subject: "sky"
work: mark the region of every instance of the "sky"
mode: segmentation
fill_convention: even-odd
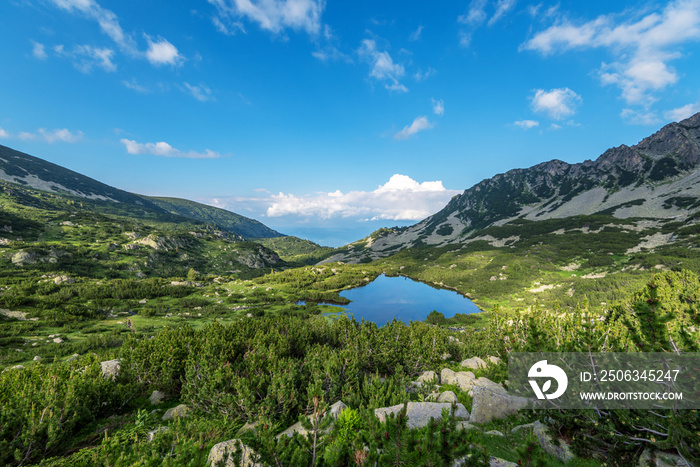
[[[0,144],[40,157],[113,186],[139,194],[187,198],[252,217],[277,230],[335,247],[354,241],[383,226],[410,225],[440,210],[451,198],[484,179],[515,168],[523,168],[556,158],[572,164],[597,157],[610,147],[634,144],[663,126],[700,112],[700,0],[678,0],[669,2],[508,0],[391,1],[273,0],[3,0],[0,11]]]

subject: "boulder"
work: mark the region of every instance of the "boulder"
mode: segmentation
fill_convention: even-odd
[[[277,439],[283,436],[293,437],[294,433],[298,433],[303,436],[304,436],[309,432],[303,427],[301,422],[297,422],[283,431],[277,435]],[[338,401],[329,407],[329,408],[324,416],[330,415],[336,421],[340,415],[347,407],[342,401]],[[332,429],[333,423],[328,427],[328,431]],[[311,415],[307,417],[311,420],[312,416]]]
[[[569,447],[563,440],[559,440],[558,444],[555,444],[545,425],[538,421],[533,423],[533,430],[535,435],[538,439],[540,445],[545,452],[565,462],[568,462],[574,458],[574,456]]]
[[[471,369],[476,369],[483,368],[487,365],[485,361],[478,357],[473,357],[465,360],[460,363],[460,366],[465,367]]]
[[[39,356],[35,356],[33,359],[33,361],[40,361],[42,358]]]
[[[456,428],[458,430],[464,429],[465,430],[480,430],[480,428],[468,421],[461,421],[457,423]]]
[[[20,250],[11,257],[11,261],[14,265],[19,266],[23,266],[26,264],[32,264],[36,262],[35,255],[24,251]]]
[[[646,448],[641,455],[638,462],[638,467],[646,467],[650,466],[657,467],[692,467],[692,464],[686,461],[677,454],[673,454],[660,451],[656,451],[652,452],[650,448]]]
[[[222,462],[224,467],[232,467],[236,465],[233,460],[226,455],[230,453],[241,453],[241,460],[239,465],[242,467],[263,467],[263,464],[256,462],[258,455],[254,450],[245,445],[238,439],[233,439],[219,443],[212,447],[208,457],[207,465],[215,466]]]
[[[473,396],[473,388],[478,386],[479,387],[487,387],[493,389],[493,390],[505,394],[508,392],[502,386],[500,383],[496,383],[485,377],[480,377],[473,381],[472,386],[468,391],[469,396]]]
[[[113,360],[100,362],[101,366],[101,370],[103,375],[105,379],[111,378],[113,380],[119,375],[121,363],[117,358]]]
[[[516,434],[522,431],[526,431],[528,433],[533,429],[533,425],[534,424],[530,423],[529,424],[525,424],[516,426],[511,429],[511,434]]]
[[[494,436],[505,437],[505,435],[501,432],[497,430],[493,430],[486,432],[483,434]]]
[[[59,344],[64,343],[64,340],[62,338],[58,337],[57,337],[53,339],[53,342]]]
[[[452,404],[448,403],[430,402],[408,402],[406,414],[408,420],[407,424],[410,429],[426,426],[429,422],[431,418],[438,420],[442,419],[442,409],[445,408],[450,411]],[[375,416],[383,423],[390,414],[396,415],[405,405],[402,404],[393,406],[375,409]],[[469,413],[463,405],[458,403],[454,416],[458,419],[469,419]]]
[[[419,382],[429,382],[433,381],[437,383],[439,383],[437,375],[434,371],[426,371],[417,378],[418,383]]]
[[[476,386],[473,390],[473,398],[472,411],[470,421],[477,423],[486,423],[495,419],[501,419],[515,413],[519,410],[525,408],[530,403],[529,399],[517,396],[513,396],[490,387]]]
[[[500,458],[494,457],[490,457],[489,463],[489,467],[519,467],[518,464]],[[455,459],[451,467],[461,467],[467,464],[468,461],[471,456],[470,455],[459,459]]]
[[[442,403],[457,403],[458,399],[454,392],[450,391],[445,391],[438,396],[437,401],[437,402]]]
[[[189,416],[190,408],[185,404],[181,404],[177,406],[169,409],[168,409],[162,417],[162,420],[165,421],[178,417],[184,418]]]
[[[495,364],[499,364],[503,361],[498,357],[494,356],[488,356],[487,359],[490,363]]]
[[[470,390],[473,386],[476,379],[474,373],[468,371],[466,372],[455,372],[446,368],[441,371],[441,380],[442,384],[453,384],[459,386],[461,391],[466,391]]]
[[[166,395],[166,394],[160,391],[156,390],[155,389],[149,397],[149,400],[152,405],[156,405],[160,403],[165,399]]]

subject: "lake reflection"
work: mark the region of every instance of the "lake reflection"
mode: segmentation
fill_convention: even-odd
[[[417,320],[423,321],[431,311],[436,310],[442,313],[447,318],[453,317],[457,313],[463,313],[467,314],[481,311],[472,301],[453,291],[434,288],[426,284],[403,277],[389,277],[382,275],[366,286],[347,290],[340,293],[340,296],[345,297],[352,301],[350,304],[342,307],[359,322],[363,319],[374,322],[380,327],[396,318],[406,323]]]

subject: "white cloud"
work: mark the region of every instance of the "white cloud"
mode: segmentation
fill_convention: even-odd
[[[40,60],[45,60],[47,57],[47,53],[46,53],[44,44],[39,43],[34,41],[32,41],[33,46],[32,53],[34,57]]]
[[[420,39],[422,34],[423,28],[421,24],[418,28],[409,35],[409,40],[412,41],[416,41]]]
[[[442,99],[440,100],[431,99],[433,107],[433,113],[437,115],[443,115],[444,113],[444,102]]]
[[[59,142],[74,143],[82,139],[83,135],[82,131],[72,132],[67,129],[55,129],[50,131],[40,128],[36,133],[24,132],[19,133],[18,138],[25,140],[35,140],[39,139],[50,143]]]
[[[613,84],[619,87],[627,104],[649,105],[655,101],[654,93],[678,81],[679,76],[673,68],[668,65],[670,61],[682,57],[677,49],[682,44],[700,39],[700,0],[676,0],[666,5],[662,12],[649,13],[641,17],[632,10],[622,14],[602,16],[582,24],[575,24],[567,20],[559,20],[556,24],[537,34],[528,41],[521,45],[520,49],[538,51],[544,55],[576,49],[606,48],[615,60],[611,63],[604,63],[599,72],[602,84]],[[627,19],[619,20],[627,15],[632,15]]]
[[[487,10],[490,3],[488,0],[472,0],[466,14],[458,16],[457,21],[465,26],[458,33],[460,46],[467,47],[470,45],[473,33],[486,22],[489,27],[495,24],[514,8],[517,0],[496,0],[494,5],[495,11],[489,20]]]
[[[521,128],[526,129],[530,129],[539,126],[539,122],[538,121],[530,120],[520,120],[522,121],[518,121],[514,122],[514,125]]]
[[[280,193],[265,199],[250,200],[258,204],[267,203],[266,216],[271,217],[279,217],[289,215],[301,217],[326,219],[335,218],[356,218],[360,220],[375,220],[379,219],[396,220],[420,220],[440,210],[454,196],[461,191],[445,189],[441,181],[418,182],[405,175],[394,174],[387,183],[372,191],[352,191],[345,193],[338,191],[302,196]]]
[[[145,55],[147,59],[153,66],[158,66],[166,64],[169,65],[175,65],[180,64],[183,58],[179,53],[176,47],[168,41],[161,37],[155,42],[150,39],[150,37],[146,36],[149,45]]]
[[[89,18],[97,21],[102,31],[114,41],[123,50],[130,53],[135,53],[137,48],[133,38],[125,34],[119,23],[117,16],[111,11],[103,8],[93,0],[50,0],[58,7],[71,13],[78,12]]]
[[[646,126],[655,125],[661,122],[656,114],[652,112],[642,111],[627,108],[622,110],[620,117],[627,123],[633,125],[639,125]]]
[[[134,77],[131,81],[122,80],[122,84],[127,88],[143,94],[145,94],[149,92],[148,88],[138,83]]]
[[[675,122],[679,122],[692,116],[700,111],[700,101],[695,103],[691,103],[681,107],[664,112],[664,118]]]
[[[165,142],[147,143],[139,143],[133,140],[121,139],[120,142],[125,145],[127,153],[136,155],[141,154],[148,154],[165,157],[186,158],[193,158],[197,159],[210,158],[218,158],[223,157],[219,153],[207,149],[202,153],[193,151],[183,152],[173,147],[169,144]]]
[[[459,16],[457,20],[461,23],[474,26],[482,24],[486,20],[487,16],[485,9],[487,4],[487,0],[472,0],[469,7],[467,14]]]
[[[238,18],[244,18],[257,24],[263,29],[276,34],[280,33],[287,28],[297,31],[303,31],[316,36],[321,30],[321,18],[325,5],[325,0],[207,0],[216,8],[217,14],[214,23],[218,30],[227,34],[231,34],[237,29],[245,32]]]
[[[190,93],[194,98],[202,102],[211,101],[215,100],[211,90],[205,85],[200,83],[197,87],[186,82],[184,84],[186,91]]]
[[[428,120],[426,116],[420,116],[415,118],[411,125],[405,126],[401,131],[397,132],[394,136],[395,139],[407,139],[411,136],[421,131],[432,128],[433,126]]]
[[[95,65],[108,72],[114,72],[117,68],[116,64],[112,61],[114,54],[114,50],[107,48],[101,48],[88,45],[82,45],[76,46],[70,51],[66,50],[63,45],[58,45],[54,47],[54,51],[60,56],[66,57],[72,60],[74,66],[83,73],[90,73]]]
[[[413,77],[415,81],[420,82],[425,80],[436,73],[436,70],[431,67],[429,67],[425,72],[424,70],[420,69],[414,73]]]
[[[517,0],[498,0],[496,7],[496,11],[490,20],[489,19],[488,25],[491,26],[497,22],[515,6]]]
[[[10,134],[5,130],[2,128],[0,128],[0,138],[4,139],[9,138],[10,138]]]
[[[385,86],[389,91],[409,92],[407,88],[399,82],[405,73],[403,65],[394,62],[392,58],[388,52],[378,50],[375,40],[370,39],[366,39],[362,41],[360,49],[358,51],[359,55],[370,64],[370,76],[380,81],[385,82]]]
[[[536,112],[543,113],[556,120],[560,120],[574,114],[578,105],[582,101],[581,97],[569,88],[560,88],[547,91],[540,89],[536,90],[534,95],[531,99],[532,108]]]

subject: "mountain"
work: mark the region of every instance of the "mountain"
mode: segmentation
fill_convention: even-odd
[[[252,238],[270,238],[283,237],[284,235],[272,229],[257,221],[226,210],[184,199],[163,197],[143,197],[169,213],[201,221],[207,223],[214,224],[230,232],[235,233],[249,239]]]
[[[482,181],[454,198],[439,212],[410,227],[383,229],[362,240],[349,245],[326,261],[368,261],[388,256],[408,248],[423,246],[439,246],[467,244],[481,239],[493,243],[492,229],[501,226],[519,226],[522,233],[527,234],[526,226],[539,221],[570,218],[578,216],[610,216],[616,219],[626,219],[632,229],[648,228],[651,221],[655,227],[672,221],[680,224],[691,220],[700,203],[700,113],[678,123],[671,123],[631,148],[625,145],[608,150],[594,161],[589,160],[575,164],[554,160],[523,169],[515,169]],[[511,235],[510,242],[517,242],[519,235]],[[674,235],[670,232],[664,241],[672,241]]]
[[[283,235],[254,220],[229,211],[183,199],[150,197],[143,196],[123,191],[42,159],[0,145],[0,179],[18,185],[64,196],[81,199],[85,202],[99,208],[102,213],[111,213],[143,218],[150,218],[162,221],[175,222],[183,218],[209,224],[213,224],[230,233],[247,238],[259,237],[264,238],[279,237]]]

